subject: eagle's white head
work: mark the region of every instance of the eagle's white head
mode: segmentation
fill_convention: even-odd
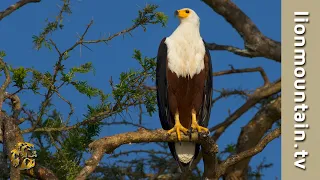
[[[179,10],[176,10],[175,12],[175,16],[176,16],[180,19],[180,23],[189,23],[199,26],[200,22],[200,18],[199,17],[196,13],[196,12],[189,8],[183,8]]]

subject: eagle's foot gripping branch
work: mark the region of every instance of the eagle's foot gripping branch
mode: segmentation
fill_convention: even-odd
[[[208,128],[203,127],[199,125],[196,119],[196,114],[193,110],[192,112],[192,122],[191,127],[193,130],[197,130],[198,133],[205,132],[205,133],[209,133],[209,132]]]
[[[181,122],[180,124],[179,116],[177,113],[175,116],[175,125],[172,129],[168,130],[168,134],[170,134],[174,132],[176,132],[178,137],[178,140],[181,141],[181,134],[180,130],[181,131],[185,134],[188,134],[188,129],[182,126]]]

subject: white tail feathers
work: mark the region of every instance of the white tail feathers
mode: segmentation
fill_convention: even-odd
[[[175,147],[176,153],[178,157],[180,162],[187,164],[187,163],[191,162],[195,154],[195,143],[191,142],[177,142],[176,144],[175,142]]]

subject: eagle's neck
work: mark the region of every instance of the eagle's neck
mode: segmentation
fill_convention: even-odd
[[[178,77],[188,77],[192,78],[196,74],[200,73],[204,68],[204,63],[205,47],[202,39],[200,35],[199,24],[192,23],[186,22],[182,22],[177,28],[166,40],[166,44],[168,48],[168,66],[171,71],[176,73]]]

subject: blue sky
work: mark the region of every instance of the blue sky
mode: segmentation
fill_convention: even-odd
[[[178,9],[189,7],[196,11],[201,20],[201,35],[208,42],[231,45],[243,48],[243,41],[235,30],[220,16],[214,12],[206,5],[200,1],[186,0],[145,0],[127,1],[123,0],[111,1],[98,0],[94,1],[82,0],[73,0],[71,6],[73,12],[71,16],[66,16],[64,20],[65,27],[63,31],[59,31],[53,34],[52,38],[61,49],[69,48],[77,39],[77,33],[82,33],[90,20],[94,19],[94,24],[88,34],[87,39],[98,39],[101,34],[112,34],[131,26],[133,19],[137,16],[137,11],[148,3],[154,3],[160,5],[159,9],[170,17],[166,28],[156,25],[149,26],[146,32],[141,29],[134,30],[132,36],[118,37],[108,44],[95,44],[89,46],[93,51],[82,48],[81,53],[79,48],[74,50],[70,59],[65,62],[66,67],[78,65],[91,61],[95,67],[96,73],[77,77],[83,79],[89,80],[90,84],[106,91],[110,90],[108,81],[111,75],[115,80],[121,72],[134,68],[139,68],[138,63],[131,58],[134,49],[139,49],[146,56],[155,57],[159,43],[163,37],[170,35],[178,25],[178,20],[173,17],[173,12]],[[57,59],[57,53],[44,49],[37,51],[33,48],[32,35],[38,35],[45,24],[45,18],[54,19],[58,11],[57,1],[44,1],[37,4],[31,4],[18,10],[0,22],[0,50],[4,50],[7,54],[6,61],[14,67],[25,66],[52,72],[54,63]],[[277,41],[281,41],[281,1],[276,0],[252,1],[233,0],[237,5],[251,18],[265,35]],[[262,58],[251,59],[234,55],[228,52],[219,52],[215,51],[211,53],[214,71],[228,70],[230,64],[237,68],[257,67],[262,65],[271,81],[275,80],[281,76],[281,64]],[[241,74],[218,77],[214,78],[214,89],[231,88],[253,89],[263,84],[261,76],[257,73],[254,74]],[[274,162],[274,167],[265,171],[265,179],[273,179],[277,176],[280,180],[281,170],[281,160],[280,145],[281,139],[276,139],[266,147],[264,151],[253,159],[251,163],[254,166],[267,156],[267,162]],[[230,98],[217,102],[213,108],[209,128],[222,121],[228,116],[228,108],[233,112],[245,102],[239,98]],[[237,140],[240,130],[253,116],[256,110],[250,110],[237,120],[224,134],[219,140],[219,148],[223,149],[226,145]],[[72,88],[66,88],[62,92],[75,106],[76,113],[73,117],[73,122],[81,120],[86,111],[86,104],[94,104],[97,100],[89,100],[86,96],[81,96]],[[135,128],[113,127],[103,127],[101,136],[111,135],[136,129]],[[42,99],[36,99],[28,93],[21,95],[22,102],[27,102],[30,108],[37,109],[39,103]],[[152,117],[145,116],[144,125],[153,128],[161,128],[157,114]],[[66,111],[67,105],[57,100],[56,107]],[[0,4],[0,9],[4,9],[13,2],[5,1]],[[136,121],[138,117],[133,116],[131,121]],[[122,149],[130,148],[125,145]]]

